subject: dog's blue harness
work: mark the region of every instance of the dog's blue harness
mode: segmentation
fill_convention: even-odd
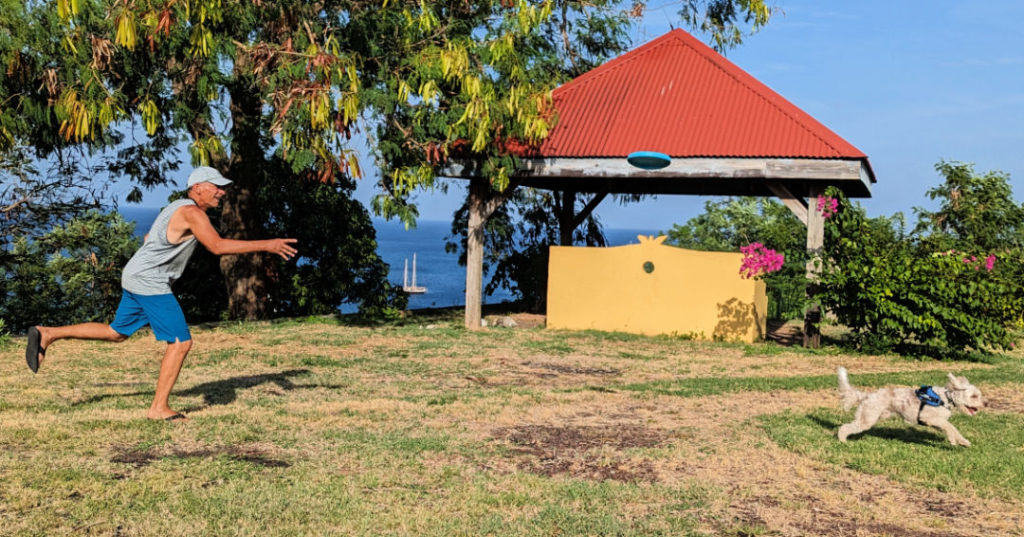
[[[920,420],[921,412],[925,406],[932,406],[934,407],[945,406],[943,399],[935,392],[931,386],[922,385],[920,388],[915,391],[915,394],[921,402],[920,403],[917,422],[921,425],[927,425]]]

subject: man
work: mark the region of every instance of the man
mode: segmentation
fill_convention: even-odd
[[[296,239],[236,240],[222,238],[211,224],[205,210],[218,206],[226,191],[221,188],[232,183],[211,167],[198,167],[189,176],[187,198],[173,202],[160,212],[146,236],[142,246],[127,263],[122,273],[123,294],[114,321],[109,325],[93,322],[60,327],[30,327],[25,360],[34,374],[45,357],[45,351],[55,341],[68,338],[121,342],[145,325],[150,325],[157,340],[166,341],[168,346],[161,364],[153,402],[147,413],[147,418],[174,421],[188,419],[169,407],[168,399],[184,360],[192,345],[191,336],[181,308],[171,290],[171,284],[180,277],[198,241],[215,255],[269,252],[288,260],[296,254]]]

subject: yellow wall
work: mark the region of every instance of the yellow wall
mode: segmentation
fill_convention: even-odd
[[[743,254],[694,251],[663,245],[664,236],[656,238],[639,236],[640,244],[606,248],[552,246],[550,252],[546,327],[558,329],[590,329],[648,334],[688,335],[696,338],[751,342],[764,338],[767,304],[764,281],[745,279],[738,274]],[[643,269],[646,262],[654,264],[650,274]]]

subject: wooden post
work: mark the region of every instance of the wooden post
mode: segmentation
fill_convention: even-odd
[[[485,205],[484,201],[488,185],[486,180],[480,177],[475,177],[470,180],[469,191],[469,200],[467,242],[465,305],[465,328],[472,330],[481,329],[482,284],[483,235],[486,218],[484,211]]]
[[[561,192],[560,197],[556,197],[557,202],[556,207],[559,224],[559,245],[564,246],[572,246],[572,235],[575,229],[579,227],[592,213],[593,211],[607,195],[607,192],[596,193],[582,210],[578,213],[574,214],[575,203],[578,193],[571,191]],[[559,192],[554,195],[559,196]]]
[[[820,269],[823,251],[824,233],[824,218],[817,206],[817,198],[824,193],[824,186],[811,185],[808,190],[807,240],[806,244],[809,257],[806,268],[807,286],[807,294],[809,301],[809,305],[805,315],[803,346],[809,348],[818,348],[820,344],[820,335],[819,324],[821,320],[821,309],[816,297],[818,293],[818,276]]]
[[[556,192],[555,195],[560,197],[560,203],[556,205],[558,210],[559,234],[559,245],[564,246],[572,246],[573,243],[572,238],[573,232],[576,226],[574,209],[575,209],[576,192],[570,191],[564,191],[560,193]]]

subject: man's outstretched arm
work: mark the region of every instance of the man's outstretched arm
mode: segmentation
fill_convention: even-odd
[[[287,261],[298,253],[294,245],[298,239],[288,238],[279,238],[260,240],[239,240],[222,238],[212,225],[209,218],[203,210],[197,207],[184,207],[179,210],[184,211],[183,215],[192,233],[202,245],[215,255],[224,255],[260,252],[267,252],[279,255]]]

